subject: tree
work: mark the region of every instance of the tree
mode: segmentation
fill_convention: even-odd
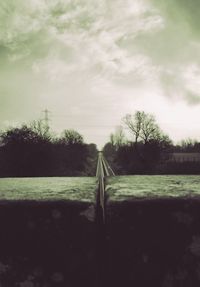
[[[133,114],[128,114],[123,118],[123,122],[125,125],[134,136],[135,138],[135,143],[137,143],[141,133],[142,123],[142,117],[144,112],[138,111],[136,111],[136,113],[132,115]]]
[[[143,112],[142,115],[141,133],[140,136],[144,142],[145,143],[146,143],[151,140],[159,140],[161,137],[162,132],[161,131],[159,127],[156,122],[155,117],[151,114],[147,114]]]
[[[197,140],[189,138],[188,139],[182,140],[180,144],[180,150],[183,152],[199,152],[200,150],[200,145]]]
[[[46,175],[49,171],[51,167],[51,146],[52,144],[50,140],[45,139],[34,131],[29,127],[25,125],[19,128],[12,128],[4,132],[1,136],[2,140],[1,155],[1,171],[4,176],[29,176]]]
[[[124,131],[122,126],[118,126],[115,131],[115,132],[110,135],[110,141],[113,146],[115,146],[116,149],[120,149],[118,148],[122,146],[126,143],[126,139]]]
[[[160,129],[155,120],[155,117],[151,114],[146,113],[143,111],[136,111],[135,114],[131,115],[132,114],[127,114],[123,119],[123,121],[126,126],[129,130],[134,136],[135,137],[135,141],[136,145],[139,139],[146,143],[150,140],[154,140],[159,139],[161,133],[162,133]]]
[[[86,160],[85,169],[85,175],[87,175],[91,176],[95,175],[96,171],[96,165],[98,156],[98,152],[97,147],[95,144],[89,144],[85,147],[87,147],[87,156],[85,162]]]
[[[30,128],[30,129],[41,137],[44,138],[50,138],[49,127],[45,124],[43,120],[36,120],[32,122],[31,121]]]
[[[34,131],[26,125],[24,125],[20,128],[12,128],[1,134],[2,144],[6,145],[10,145],[17,144],[19,145],[27,143],[35,143],[41,140],[41,137]]]
[[[0,177],[5,176],[15,176],[19,177],[30,176],[62,176],[93,175],[95,174],[97,154],[97,147],[93,144],[88,145],[83,142],[83,137],[77,132],[73,130],[67,130],[63,132],[63,136],[57,139],[53,139],[51,133],[47,133],[41,121],[31,123],[31,127],[26,125],[16,128],[11,128],[4,132],[0,132]]]
[[[81,135],[76,131],[72,129],[68,130],[65,130],[63,133],[63,137],[62,135],[61,141],[67,145],[72,145],[76,144],[80,145],[84,143],[82,135]]]

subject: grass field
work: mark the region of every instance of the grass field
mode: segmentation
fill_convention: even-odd
[[[92,177],[72,177],[74,178],[66,177],[58,177],[54,178],[53,177],[49,178],[0,178],[0,200],[63,200],[74,200],[86,202],[94,202],[95,200],[96,182],[96,178]]]
[[[184,176],[174,175],[154,176],[140,176],[124,176],[112,177],[107,180],[107,186],[106,190],[110,200],[117,201],[130,200],[131,198],[135,199],[152,198],[158,198],[192,197],[196,197],[200,196],[200,176],[192,176],[188,175]]]
[[[95,177],[54,177],[49,178],[0,178],[0,200],[60,200],[72,200],[86,202],[95,202],[95,195],[97,187],[97,182]],[[121,201],[131,199],[155,198],[196,197],[200,196],[200,176],[181,176],[177,175],[161,176],[141,176],[137,175],[135,176],[119,176],[107,178],[106,191],[111,201]]]

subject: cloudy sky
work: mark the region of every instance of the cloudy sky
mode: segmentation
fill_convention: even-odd
[[[200,139],[200,4],[198,0],[46,0],[8,0],[0,2],[0,128],[43,117],[42,111],[46,108],[50,110],[51,126],[54,131],[58,132],[68,128],[74,128],[84,135],[86,142],[95,142],[100,146],[107,141],[110,133],[126,113],[133,113],[138,110],[154,113],[161,127],[175,141],[189,137]]]

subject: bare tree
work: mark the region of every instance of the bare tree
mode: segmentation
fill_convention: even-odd
[[[43,120],[33,120],[35,121],[31,122],[30,126],[31,130],[38,134],[40,136],[44,138],[49,138],[50,134],[49,136],[49,129],[46,125]]]
[[[142,115],[142,119],[141,132],[140,136],[142,140],[146,143],[150,140],[159,140],[159,139],[161,136],[161,131],[159,127],[156,122],[155,118],[152,114],[148,114],[143,112]]]
[[[133,114],[127,114],[123,119],[123,121],[125,125],[134,136],[135,138],[135,143],[137,143],[141,133],[143,119],[144,115],[143,117],[144,112],[138,111],[136,111],[136,113],[132,115]]]
[[[118,128],[117,126],[115,132],[110,135],[110,141],[112,145],[116,147],[116,149],[117,149],[123,145],[126,141],[125,134],[122,126],[118,126]]]
[[[143,111],[136,111],[135,114],[131,115],[132,114],[127,114],[123,119],[123,121],[131,133],[134,135],[135,139],[135,143],[137,143],[139,139],[146,143],[150,140],[153,139],[159,139],[159,136],[160,138],[162,133],[161,131],[155,120],[155,117],[151,114],[146,113]]]

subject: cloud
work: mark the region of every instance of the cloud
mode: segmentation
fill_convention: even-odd
[[[169,22],[173,22],[176,25],[180,25],[184,28],[186,34],[187,32],[188,34],[188,29],[190,32],[192,37],[198,37],[199,39],[200,33],[199,29],[200,23],[200,18],[199,1],[197,0],[171,0],[165,1],[153,0],[153,1],[161,10],[163,14],[167,18]]]
[[[59,50],[58,54],[66,49],[76,62],[75,69],[91,70],[93,72],[96,68],[97,72],[101,71],[103,75],[110,77],[118,73],[128,73],[131,69],[134,59],[134,55],[125,47],[123,47],[123,40],[134,37],[139,33],[153,30],[159,28],[162,23],[162,18],[142,1],[135,1],[134,4],[130,0],[104,1],[77,0],[75,1],[32,1],[30,6],[26,5],[26,1],[19,0],[15,3],[9,0],[7,5],[3,4],[1,16],[1,28],[0,39],[3,47],[8,48],[11,60],[15,61],[32,55],[37,59],[39,51],[46,51],[47,55],[53,49]],[[68,71],[72,72],[70,66]],[[138,57],[136,52],[136,62]]]
[[[200,104],[200,94],[196,94],[189,91],[188,90],[185,94],[185,97],[188,103],[192,105],[195,105]]]
[[[139,100],[145,107],[147,102],[153,103],[155,99],[164,97],[170,101],[185,102],[190,106],[199,105],[200,88],[199,83],[200,70],[199,33],[200,18],[197,0],[170,0],[166,1],[154,0],[43,0],[8,0],[0,3],[0,104],[0,119],[14,121],[29,118],[35,118],[37,110],[42,109],[46,106],[58,113],[64,113],[69,115],[68,124],[81,123],[83,117],[86,124],[91,121],[91,116],[98,125],[101,120],[109,122],[113,125],[128,108],[136,106]],[[63,128],[66,122],[58,122],[56,129]],[[99,136],[95,130],[91,132]],[[151,108],[156,109],[152,103]]]

